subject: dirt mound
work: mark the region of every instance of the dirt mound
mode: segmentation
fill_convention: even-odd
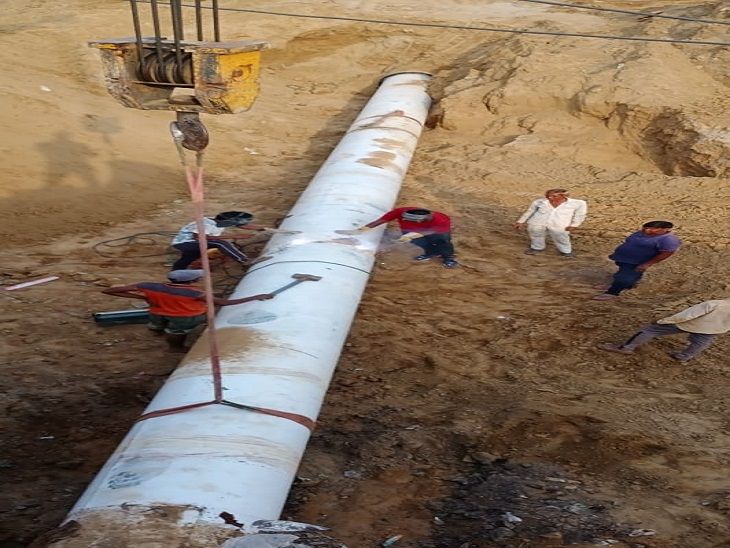
[[[595,55],[581,56],[575,49],[562,44],[546,45],[521,38],[509,38],[476,47],[461,59],[454,69],[448,69],[434,86],[434,93],[441,103],[444,127],[460,132],[489,132],[490,144],[502,147],[509,145],[538,156],[546,152],[599,167],[623,166],[648,171],[659,171],[668,175],[708,177],[727,177],[730,173],[727,159],[730,142],[730,117],[724,114],[725,87],[679,50],[665,45],[608,45]],[[677,81],[677,73],[682,75],[681,86]]]

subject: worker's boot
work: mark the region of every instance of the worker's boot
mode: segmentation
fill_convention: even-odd
[[[186,335],[182,334],[171,334],[167,333],[166,336],[166,340],[168,344],[168,350],[171,352],[185,353],[187,350],[185,346]]]

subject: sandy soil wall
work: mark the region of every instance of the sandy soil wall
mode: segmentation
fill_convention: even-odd
[[[401,203],[418,203],[453,215],[461,270],[446,271],[437,264],[412,264],[410,249],[384,249],[284,516],[325,525],[351,547],[374,546],[393,535],[404,535],[398,546],[447,547],[588,545],[702,547],[724,546],[730,536],[730,422],[727,336],[690,365],[677,364],[666,355],[681,343],[669,337],[630,357],[603,355],[594,345],[628,336],[640,325],[701,300],[728,296],[729,237],[723,230],[730,211],[728,48],[535,37],[279,17],[226,12],[223,23],[225,37],[268,39],[260,97],[251,113],[207,120],[213,138],[208,157],[209,211],[243,208],[272,225],[283,216],[369,96],[380,74],[397,69],[427,70],[435,74],[432,92],[442,108],[441,124],[424,135],[404,188]],[[0,545],[22,547],[58,524],[176,362],[142,326],[96,327],[89,314],[128,306],[98,293],[103,286],[163,277],[169,262],[166,237],[155,235],[118,248],[95,247],[100,241],[177,228],[190,217],[184,184],[167,131],[170,115],[122,109],[103,91],[96,52],[86,47],[86,40],[131,34],[126,1],[10,0],[3,5],[0,45],[4,169],[0,186],[1,284],[60,274],[60,281],[2,297],[3,440]],[[725,40],[724,27],[569,10],[523,2],[450,0],[440,3],[341,0],[325,3],[276,2],[275,10],[659,37]],[[575,237],[577,259],[523,256],[525,241],[510,225],[528,202],[550,187],[566,187],[589,203],[590,217]],[[605,255],[642,222],[657,218],[672,220],[685,244],[676,256],[651,270],[640,287],[615,304],[589,300],[613,269]],[[635,2],[613,0],[599,5],[728,20],[728,8],[718,1]],[[218,271],[217,288],[223,292],[232,279]],[[523,518],[521,523],[505,522],[505,511]],[[642,528],[657,532],[651,536],[629,536]]]

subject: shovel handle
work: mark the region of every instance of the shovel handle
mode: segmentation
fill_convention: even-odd
[[[296,285],[297,285],[303,281],[304,280],[296,280],[290,283],[270,292],[271,295],[277,295]]]

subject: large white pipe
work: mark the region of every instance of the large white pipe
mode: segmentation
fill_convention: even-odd
[[[305,273],[323,277],[319,282],[306,281],[271,300],[223,308],[216,318],[223,374],[224,399],[244,405],[270,409],[315,421],[374,262],[374,256],[383,228],[355,238],[345,238],[334,231],[363,225],[393,207],[429,110],[430,100],[426,90],[430,76],[423,73],[400,73],[386,78],[280,226],[300,234],[274,236],[261,254],[271,257],[250,269],[232,297],[266,293],[291,281],[292,274]],[[220,513],[227,513],[246,528],[255,520],[278,519],[311,432],[298,421],[217,404],[137,422],[66,518],[81,524],[76,534],[55,545],[132,547],[173,546],[212,546],[240,530],[224,523]],[[213,390],[207,342],[204,334],[148,406],[145,413],[212,400]]]

